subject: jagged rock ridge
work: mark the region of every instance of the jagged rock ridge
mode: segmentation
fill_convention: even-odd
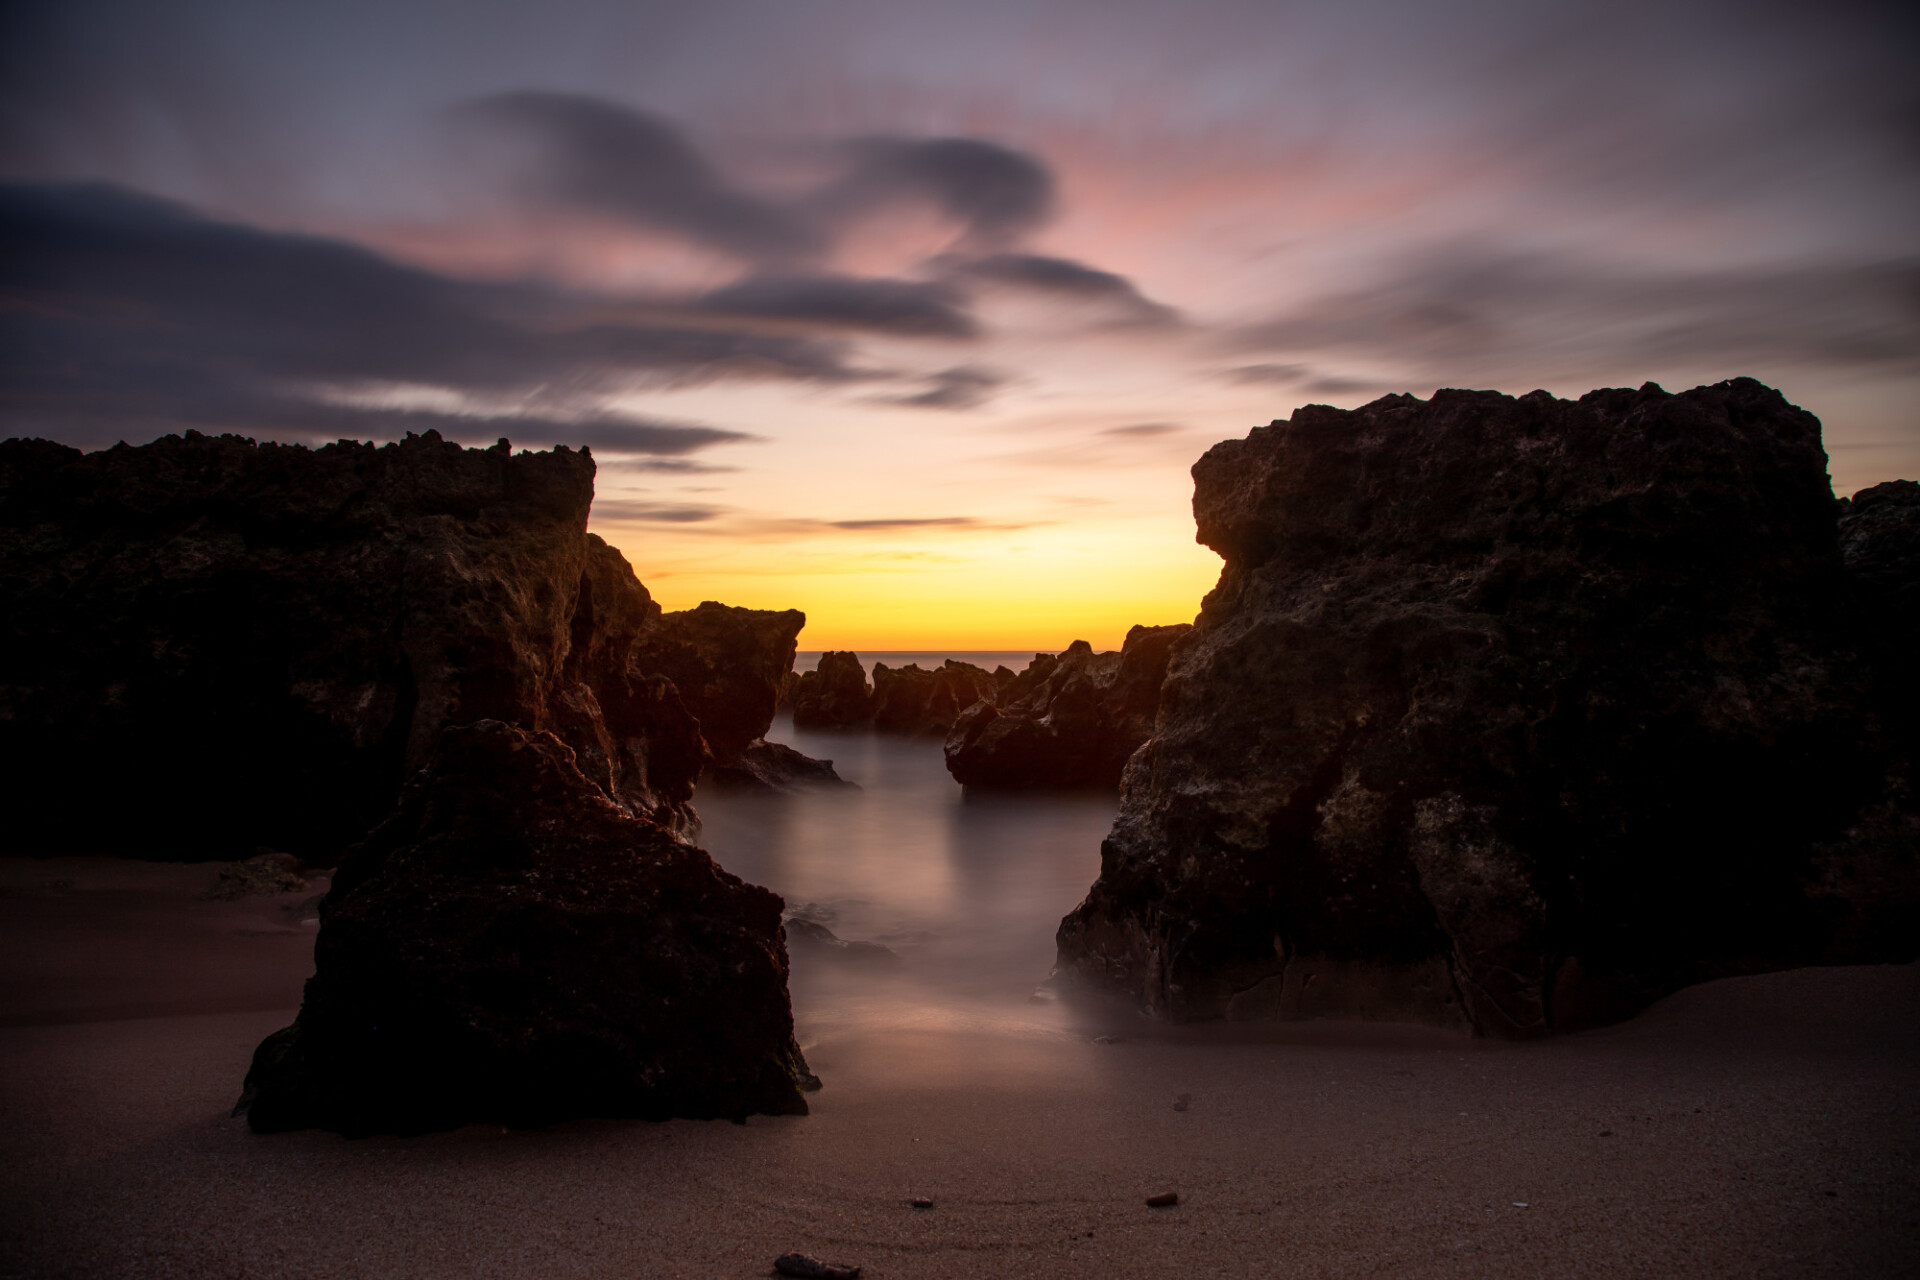
[[[951,730],[960,713],[980,700],[996,698],[999,686],[994,675],[977,665],[949,658],[939,667],[927,671],[914,663],[896,669],[877,662],[873,670],[873,727],[895,733],[943,737]]]
[[[947,768],[962,785],[995,788],[1117,786],[1127,760],[1152,734],[1160,688],[1174,643],[1191,629],[1187,623],[1158,627],[1133,626],[1119,651],[1096,654],[1086,641],[1076,641],[1057,657],[1039,654],[1025,672],[999,690],[997,698],[979,701],[959,715],[944,747]]]
[[[795,727],[803,729],[859,727],[871,723],[874,710],[874,695],[864,668],[855,652],[825,651],[814,670],[799,674],[792,686],[792,704]]]
[[[1745,378],[1672,396],[1655,387],[1594,392],[1575,402],[1464,391],[1383,398],[1350,413],[1316,405],[1209,451],[1194,467],[1198,538],[1224,556],[1223,575],[1167,671],[1154,738],[1129,766],[1098,882],[1059,929],[1060,966],[1172,1017],[1411,1017],[1519,1037],[1611,1020],[1690,981],[1824,959],[1913,959],[1916,921],[1875,906],[1913,892],[1910,725],[1886,720],[1888,684],[1858,641],[1859,612],[1842,561],[1817,420]]]

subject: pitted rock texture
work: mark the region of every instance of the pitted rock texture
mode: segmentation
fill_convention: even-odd
[[[431,432],[382,447],[344,442],[315,449],[193,434],[88,454],[43,440],[0,443],[0,774],[20,837],[36,848],[189,859],[234,859],[264,844],[325,864],[390,810],[405,777],[424,763],[445,726],[490,717],[561,734],[602,789],[633,811],[683,825],[702,754],[698,727],[670,684],[633,668],[638,633],[660,613],[619,553],[585,531],[595,465],[586,453],[464,449]]]
[[[944,746],[948,771],[963,785],[987,788],[1117,787],[1127,760],[1152,735],[1160,688],[1174,643],[1191,629],[1186,623],[1159,627],[1133,626],[1119,651],[1095,654],[1085,641],[1076,641],[1056,659],[1037,654],[1035,664],[999,691],[998,701],[979,700],[959,716]]]
[[[993,674],[976,665],[948,658],[939,669],[923,670],[917,663],[894,669],[876,662],[873,672],[873,727],[901,734],[943,737],[951,731],[961,712],[983,699],[997,698],[1000,689]]]
[[[795,727],[803,729],[859,727],[871,723],[874,710],[874,696],[864,667],[855,653],[843,651],[823,652],[815,670],[799,674],[793,685],[792,702]]]
[[[574,753],[552,735],[486,721],[445,731],[430,765],[410,780],[397,811],[343,858],[322,905],[314,968],[297,1021],[261,1042],[237,1107],[260,1132],[319,1127],[352,1135],[444,1129],[473,1121],[536,1125],[575,1116],[711,1117],[807,1113],[801,1090],[812,1081],[793,1036],[780,897],[718,869],[707,854],[613,804],[575,766]]]
[[[1098,882],[1059,929],[1060,965],[1172,1018],[1350,1015],[1420,1019],[1518,1037],[1618,1019],[1682,985],[1714,976],[1860,955],[1834,946],[1863,908],[1855,880],[1831,871],[1856,855],[1887,869],[1860,822],[1881,807],[1880,831],[1911,823],[1911,801],[1885,789],[1901,747],[1878,711],[1839,542],[1817,419],[1744,378],[1671,396],[1657,387],[1596,391],[1575,402],[1464,391],[1383,398],[1352,412],[1314,406],[1209,451],[1194,467],[1198,539],[1224,556],[1223,575],[1167,671],[1154,738],[1129,765]],[[1895,917],[1857,934],[1873,959],[1913,959],[1915,921]]]

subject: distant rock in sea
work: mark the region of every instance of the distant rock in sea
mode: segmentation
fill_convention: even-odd
[[[343,857],[322,908],[315,964],[297,1020],[259,1045],[238,1108],[260,1132],[317,1127],[353,1135],[426,1132],[478,1120],[529,1126],[577,1116],[740,1118],[752,1113],[806,1114],[801,1089],[813,1081],[793,1037],[779,896],[725,873],[706,854],[615,805],[575,767],[574,752],[552,735],[486,721],[446,730],[429,765],[408,784],[397,811]]]
[[[876,662],[873,672],[873,727],[890,732],[922,736],[946,736],[962,711],[981,700],[996,698],[999,687],[993,674],[976,665],[948,658],[941,666],[930,671],[913,664],[893,669]]]
[[[827,651],[822,654],[815,670],[799,674],[791,688],[795,728],[807,729],[860,727],[872,722],[874,707],[873,691],[857,654],[845,651]]]
[[[1156,627],[1133,626],[1119,652],[1094,653],[1086,641],[1076,641],[1057,657],[1039,654],[1026,671],[999,690],[997,700],[978,701],[958,717],[944,747],[947,768],[962,785],[1003,789],[1118,785],[1127,760],[1152,735],[1160,688],[1174,643],[1192,629],[1187,623]]]
[[[1465,391],[1383,398],[1351,412],[1316,405],[1209,451],[1194,467],[1198,536],[1227,563],[1166,673],[1154,737],[1129,765],[1098,881],[1058,931],[1060,968],[1173,1019],[1356,1016],[1421,1020],[1521,1038],[1617,1020],[1689,982],[1833,959],[1911,961],[1920,950],[1910,645],[1889,644],[1913,600],[1912,489],[1880,486],[1841,509],[1831,495],[1818,421],[1757,382],[1742,378],[1673,396],[1654,386],[1593,392],[1577,401]]]

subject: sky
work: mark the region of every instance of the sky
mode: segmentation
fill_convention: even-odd
[[[191,429],[311,443],[430,430],[473,444],[589,445],[600,467],[591,527],[623,551],[660,602],[805,609],[802,648],[1057,650],[1076,637],[1115,648],[1130,625],[1191,620],[1220,563],[1193,539],[1189,466],[1208,446],[1315,402],[1343,406],[1450,386],[1561,394],[1654,381],[1673,391],[1745,374],[1823,418],[1837,493],[1920,472],[1920,28],[1904,6],[1843,3],[1232,2],[817,0],[280,3],[275,0],[13,0],[0,6],[0,431],[96,448]]]

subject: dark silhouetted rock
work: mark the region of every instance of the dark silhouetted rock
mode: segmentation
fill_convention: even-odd
[[[1912,922],[1920,916],[1920,732],[1920,672],[1913,655],[1920,650],[1920,483],[1901,479],[1863,490],[1841,505],[1839,539],[1860,612],[1859,637],[1875,668],[1875,702],[1881,722],[1897,732],[1897,750],[1879,777],[1879,795],[1841,837],[1822,846],[1816,892],[1840,922],[1832,958],[1843,961],[1869,962],[1900,954],[1911,945]]]
[[[1383,398],[1350,413],[1317,405],[1209,451],[1194,467],[1198,537],[1227,563],[1167,672],[1154,738],[1129,765],[1098,882],[1059,929],[1060,966],[1175,1019],[1369,1016],[1427,1020],[1519,1037],[1617,1019],[1687,982],[1833,958],[1911,960],[1919,948],[1912,916],[1856,928],[1859,884],[1902,875],[1899,853],[1866,832],[1912,830],[1911,797],[1889,794],[1901,746],[1880,716],[1842,557],[1817,420],[1745,378],[1672,396],[1655,387],[1594,392],[1576,402],[1461,391]],[[1879,871],[1849,880],[1856,856]]]
[[[770,611],[733,607],[709,601],[691,610],[661,614],[643,635],[638,656],[641,668],[671,678],[688,710],[698,719],[704,737],[717,758],[727,759],[766,734],[775,716],[783,683],[792,666],[805,615],[798,610]]]
[[[858,1265],[832,1264],[803,1253],[789,1253],[778,1256],[773,1263],[776,1273],[801,1280],[859,1280],[862,1268]]]
[[[837,776],[831,761],[812,758],[784,744],[759,741],[749,745],[725,761],[719,761],[709,766],[701,781],[726,789],[771,792],[785,792],[808,787],[851,787],[855,785]]]
[[[1129,631],[1121,651],[1095,654],[1085,641],[1077,641],[1056,658],[1034,664],[1027,674],[1006,683],[995,701],[981,700],[962,713],[944,744],[948,771],[963,785],[993,788],[1117,786],[1127,760],[1152,735],[1160,688],[1174,641],[1192,629],[1186,623],[1159,627],[1136,626]]]
[[[752,1113],[803,1114],[806,1067],[793,1038],[779,897],[723,872],[706,854],[613,804],[575,768],[574,753],[550,735],[486,721],[445,731],[431,763],[408,784],[397,811],[343,857],[323,906],[312,976],[298,1020],[259,1045],[240,1106],[257,1131],[318,1127],[350,1134],[423,1132],[476,1120],[532,1125],[580,1115],[738,1117]]]
[[[806,616],[798,610],[770,611],[733,607],[709,601],[692,610],[663,614],[644,631],[635,659],[638,668],[668,677],[697,721],[710,751],[704,779],[725,786],[784,791],[809,783],[843,784],[828,762],[813,760],[790,748],[764,742],[791,673],[798,637]]]
[[[927,672],[914,663],[897,669],[876,662],[873,673],[874,727],[891,732],[916,735],[942,735],[949,733],[961,712],[978,701],[998,696],[998,688],[991,673],[976,665],[949,659],[940,667]]]
[[[1913,654],[1920,651],[1920,482],[1898,479],[1859,492],[1843,504],[1838,533],[1848,572],[1858,592],[1881,666],[1894,674],[1914,674]]]
[[[382,447],[344,442],[317,449],[192,434],[87,454],[42,440],[0,443],[0,770],[18,839],[30,847],[184,858],[234,858],[266,844],[324,864],[390,810],[406,776],[424,762],[445,726],[491,717],[560,734],[601,788],[633,811],[683,826],[703,753],[697,728],[671,684],[632,668],[638,634],[659,612],[620,554],[585,531],[595,465],[585,453],[462,449],[431,432]]]
[[[794,726],[804,729],[857,727],[871,723],[874,711],[874,697],[864,668],[855,653],[840,651],[823,652],[815,670],[799,674],[793,690]]]

